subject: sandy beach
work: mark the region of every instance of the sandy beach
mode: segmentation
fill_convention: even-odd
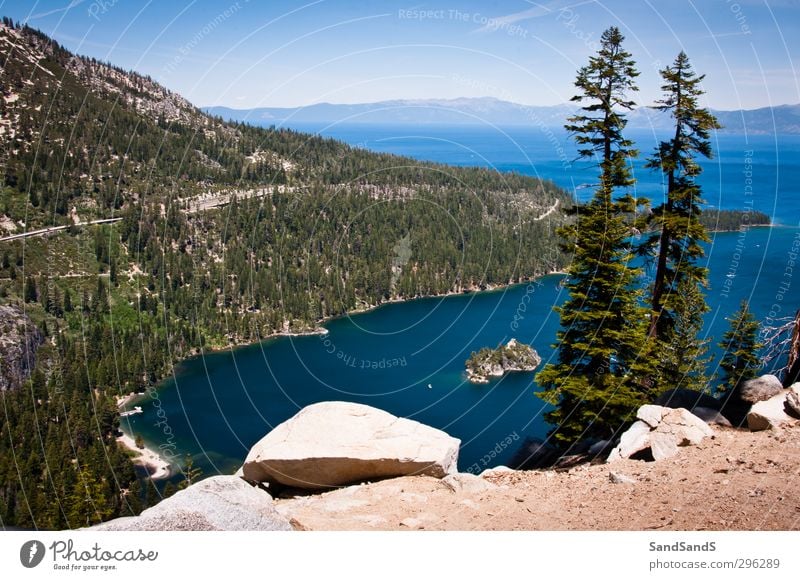
[[[172,472],[170,463],[166,461],[156,452],[146,446],[142,449],[137,448],[135,444],[135,439],[124,433],[116,440],[122,445],[137,454],[131,461],[145,467],[150,475],[150,478],[154,480],[166,478],[170,476]]]
[[[145,397],[144,393],[131,392],[125,395],[120,395],[116,396],[116,400],[117,406],[122,411],[128,404],[134,400]]]

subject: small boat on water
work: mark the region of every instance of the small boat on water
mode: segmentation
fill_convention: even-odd
[[[131,410],[124,411],[120,413],[120,417],[125,417],[137,414],[143,413],[142,407],[140,406],[136,406]]]

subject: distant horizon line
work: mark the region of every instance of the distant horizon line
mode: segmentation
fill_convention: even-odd
[[[443,103],[459,101],[493,101],[525,108],[554,108],[570,106],[570,102],[564,102],[559,104],[547,105],[526,104],[490,96],[464,97],[448,97],[400,98],[371,101],[365,101],[341,103],[325,101],[301,105],[262,105],[247,107],[238,107],[224,104],[202,105],[197,107],[202,110],[217,108],[223,108],[235,111],[249,111],[261,109],[304,109],[319,106],[348,106],[375,105],[387,103],[431,103],[438,102]],[[724,109],[717,109],[710,106],[711,110],[723,112],[754,111],[765,109],[800,106],[800,102],[758,106],[750,108]],[[636,105],[633,110],[652,108],[652,105]]]

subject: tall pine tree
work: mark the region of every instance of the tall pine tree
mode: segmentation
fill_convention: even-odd
[[[558,334],[558,363],[547,365],[537,376],[544,400],[556,406],[547,419],[556,426],[551,434],[559,442],[572,442],[590,435],[609,439],[623,427],[634,410],[647,401],[647,388],[636,380],[647,357],[643,356],[647,341],[646,309],[640,305],[641,292],[636,284],[640,271],[632,266],[631,225],[638,203],[628,192],[615,197],[615,190],[632,186],[630,159],[638,155],[631,142],[622,135],[626,122],[623,112],[636,104],[627,95],[636,90],[635,79],[639,74],[629,53],[622,48],[623,36],[616,27],[611,27],[601,36],[601,48],[578,73],[575,84],[581,91],[572,101],[585,103],[583,113],[570,118],[565,128],[573,134],[582,157],[599,158],[600,182],[591,201],[576,208],[574,222],[560,230],[564,248],[573,255],[565,283],[570,296],[563,306],[557,308],[562,328]]]
[[[694,158],[699,155],[708,158],[712,156],[708,132],[721,126],[707,109],[698,107],[698,98],[703,95],[701,85],[705,75],[695,75],[686,53],[680,52],[671,66],[662,70],[664,98],[657,102],[656,109],[670,114],[674,120],[675,128],[672,138],[661,142],[646,166],[663,172],[666,184],[665,202],[655,208],[650,221],[655,232],[644,244],[645,253],[656,249],[656,269],[652,290],[649,335],[656,340],[654,368],[659,388],[687,387],[701,389],[707,386],[702,363],[708,345],[698,337],[702,327],[702,316],[708,309],[702,290],[707,284],[707,270],[697,263],[704,253],[701,243],[710,241],[701,219],[701,190],[694,180],[703,171]],[[685,377],[678,375],[682,369],[690,373]]]

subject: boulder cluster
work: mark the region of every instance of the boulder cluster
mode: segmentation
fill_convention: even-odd
[[[672,409],[655,405],[644,405],[637,412],[637,421],[621,436],[619,444],[612,450],[608,458],[609,462],[633,457],[638,453],[648,450],[654,460],[668,458],[678,453],[679,447],[698,443],[707,436],[713,436],[713,431],[702,419],[683,408]]]
[[[680,447],[699,443],[703,438],[714,435],[708,424],[727,426],[746,426],[751,431],[779,428],[783,423],[800,419],[800,382],[784,389],[778,378],[773,375],[765,375],[743,382],[726,397],[718,399],[697,392],[680,389],[674,389],[663,394],[656,400],[657,404],[642,406],[637,413],[637,421],[621,436],[618,444],[610,453],[608,461],[637,457],[644,457],[659,460],[675,455]]]
[[[395,493],[394,483],[383,480],[419,475],[440,480],[442,488],[461,495],[492,493],[493,485],[484,477],[507,467],[484,471],[480,476],[456,472],[460,441],[432,427],[361,404],[341,402],[327,402],[310,405],[274,429],[253,446],[237,474],[211,477],[191,486],[134,517],[116,519],[92,528],[103,530],[282,530],[305,529],[291,514],[303,513],[307,522],[318,509],[328,514],[364,504],[357,492],[368,482],[387,493]],[[674,390],[663,394],[654,404],[641,407],[632,426],[616,441],[595,442],[583,453],[588,457],[603,457],[614,444],[606,461],[613,462],[635,459],[662,460],[679,454],[681,447],[697,444],[716,433],[710,425],[729,427],[747,425],[750,430],[779,429],[782,424],[800,419],[800,382],[785,390],[777,379],[768,375],[746,382],[723,401],[691,391]],[[413,529],[426,526],[422,519],[408,517],[400,525]],[[285,491],[293,497],[290,508],[272,498]],[[610,472],[611,483],[633,483],[626,475]],[[473,506],[473,498],[461,499],[464,505]],[[401,489],[409,480],[396,479]],[[334,489],[341,489],[334,494],[322,493]],[[368,517],[381,519],[377,513]]]

